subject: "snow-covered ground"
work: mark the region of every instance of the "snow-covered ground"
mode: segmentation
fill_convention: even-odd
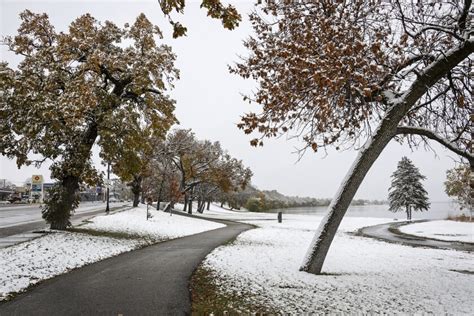
[[[115,238],[70,232],[53,232],[32,240],[6,248],[0,249],[0,301],[6,299],[12,293],[19,292],[36,283],[79,267],[144,246],[156,241],[176,238],[222,227],[226,225],[208,221],[168,214],[154,210],[150,211],[153,217],[146,221],[146,205],[138,208],[105,216],[94,217],[88,224],[79,227],[94,230],[128,234],[135,238]]]
[[[399,228],[401,232],[408,234],[424,237],[450,241],[457,241],[474,243],[474,223],[470,222],[462,222],[447,220],[439,220],[435,221],[432,221],[420,223],[416,223],[402,226]]]
[[[112,215],[95,217],[88,223],[80,227],[100,231],[119,233],[123,233],[131,235],[137,235],[155,240],[165,240],[195,234],[206,231],[220,228],[226,225],[214,222],[176,215],[171,215],[150,207],[149,212],[152,217],[146,221],[146,205],[141,205],[140,207],[128,211],[116,213]]]
[[[47,279],[93,262],[99,261],[112,256],[135,249],[143,243],[139,240],[110,238],[106,237],[101,237],[78,233],[62,232],[58,232],[45,235],[39,238],[6,248],[0,249],[0,301],[7,298],[9,293],[18,292],[42,280]]]
[[[251,223],[260,227],[241,234],[234,243],[215,249],[204,261],[203,266],[214,273],[218,287],[225,293],[240,293],[258,306],[267,305],[280,312],[287,313],[297,313],[310,312],[338,314],[342,313],[357,314],[363,313],[418,314],[430,313],[439,314],[473,314],[474,277],[472,273],[474,264],[474,254],[447,250],[425,249],[387,243],[368,238],[346,234],[365,226],[380,224],[390,220],[379,218],[364,218],[348,217],[344,219],[327,257],[323,271],[326,275],[318,276],[298,271],[308,246],[322,217],[301,215],[285,215],[281,224],[276,223],[276,214],[230,213],[226,211],[220,217],[232,218]],[[218,211],[215,205],[211,217],[217,216]]]

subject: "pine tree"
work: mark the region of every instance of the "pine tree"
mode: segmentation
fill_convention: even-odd
[[[421,181],[427,178],[420,174],[419,170],[407,157],[403,157],[398,164],[397,169],[392,175],[393,180],[389,189],[389,203],[390,205],[389,210],[393,212],[397,212],[405,209],[407,216],[407,220],[412,220],[412,210],[419,211],[428,210],[429,206],[428,198],[426,190],[423,187]]]

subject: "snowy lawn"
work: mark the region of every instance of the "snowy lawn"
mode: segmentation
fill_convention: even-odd
[[[177,238],[223,227],[226,225],[219,223],[187,217],[176,215],[171,215],[150,207],[149,212],[152,217],[146,221],[146,205],[140,205],[139,207],[128,211],[120,212],[110,215],[99,216],[94,218],[88,223],[79,227],[82,228],[114,233],[121,233],[133,236],[138,236],[151,239],[156,241]]]
[[[176,238],[222,227],[226,225],[208,221],[168,214],[151,210],[152,218],[146,221],[146,205],[131,210],[93,218],[88,224],[81,226],[77,229],[96,230],[100,232],[108,232],[110,236],[120,236],[128,238],[119,238],[75,232],[58,232],[54,231],[41,237],[6,248],[0,249],[0,301],[5,300],[16,292],[20,292],[41,281],[83,266],[95,262],[129,251],[145,246],[157,241]]]
[[[0,301],[7,298],[10,293],[18,292],[42,280],[67,272],[72,269],[135,249],[143,244],[140,240],[124,239],[119,239],[106,237],[92,236],[87,234],[64,232],[54,232],[44,236],[10,247],[0,249]]]
[[[447,220],[439,220],[435,221],[430,221],[422,223],[416,223],[402,226],[398,229],[402,232],[407,234],[436,239],[450,241],[457,241],[474,243],[474,223],[470,222],[462,222]]]
[[[247,221],[260,227],[241,234],[234,243],[220,247],[207,256],[202,267],[216,277],[215,282],[220,291],[229,297],[243,297],[250,305],[259,306],[266,305],[271,310],[283,313],[301,313],[306,312],[329,313],[383,313],[422,314],[426,313],[445,314],[473,314],[474,277],[472,273],[474,264],[474,254],[454,251],[417,248],[387,243],[346,233],[365,226],[380,224],[390,220],[379,218],[361,218],[349,217],[345,218],[329,252],[323,271],[326,275],[318,276],[298,271],[321,217],[301,215],[284,215],[283,224],[278,224],[274,219],[276,214],[259,214],[247,213],[248,218],[261,217],[261,220],[251,220]],[[244,213],[231,215],[226,213],[228,217],[243,217]]]

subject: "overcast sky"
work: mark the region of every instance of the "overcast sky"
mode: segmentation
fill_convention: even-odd
[[[110,20],[121,26],[127,22],[133,22],[138,14],[145,13],[150,20],[165,31],[165,42],[171,46],[178,57],[176,65],[181,70],[181,77],[171,95],[177,102],[176,115],[183,128],[192,128],[200,139],[218,140],[234,156],[243,160],[254,172],[253,182],[259,189],[275,189],[287,195],[322,197],[333,197],[356,155],[356,151],[331,152],[326,156],[322,153],[315,154],[308,152],[298,164],[294,148],[303,145],[295,140],[289,142],[284,138],[265,141],[265,146],[261,148],[249,147],[249,137],[235,127],[242,114],[251,110],[258,110],[257,106],[243,102],[240,93],[247,93],[254,87],[253,83],[228,73],[228,65],[238,60],[238,56],[247,53],[241,42],[253,32],[246,19],[237,30],[232,31],[224,30],[219,21],[207,18],[204,10],[199,9],[197,1],[188,1],[184,16],[176,16],[188,29],[188,37],[172,40],[170,29],[159,8],[157,1],[12,1],[0,0],[0,32],[2,36],[15,34],[19,24],[18,14],[26,8],[38,13],[46,11],[57,30],[66,30],[69,23],[81,14],[88,12],[101,21]],[[444,192],[445,171],[454,166],[454,156],[435,144],[436,155],[431,151],[418,150],[413,153],[408,147],[393,143],[388,146],[374,165],[357,193],[356,198],[386,199],[391,175],[402,156],[408,156],[427,178],[425,186],[432,201],[444,201],[449,199]],[[15,162],[0,156],[0,179],[8,179],[19,185],[32,174],[42,173],[49,182],[48,166],[43,166],[40,171],[32,167],[17,169]],[[15,65],[19,59],[1,47],[1,59]],[[234,2],[243,15],[251,10],[253,5],[250,1]]]

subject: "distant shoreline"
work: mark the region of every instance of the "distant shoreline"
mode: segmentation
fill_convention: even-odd
[[[388,210],[388,204],[367,204],[363,205],[350,205],[346,215],[352,217],[365,217],[388,218],[402,220],[404,220],[406,216],[404,212],[400,211],[395,213]],[[441,202],[431,202],[430,208],[428,211],[420,212],[413,212],[413,219],[445,219],[451,216],[455,216],[463,214],[468,215],[469,210],[461,210],[457,204],[453,201],[445,201]],[[260,213],[274,213],[281,212],[285,214],[314,215],[318,215],[322,216],[326,213],[328,205],[322,205],[318,206],[306,206],[286,208],[273,209],[262,211]]]

